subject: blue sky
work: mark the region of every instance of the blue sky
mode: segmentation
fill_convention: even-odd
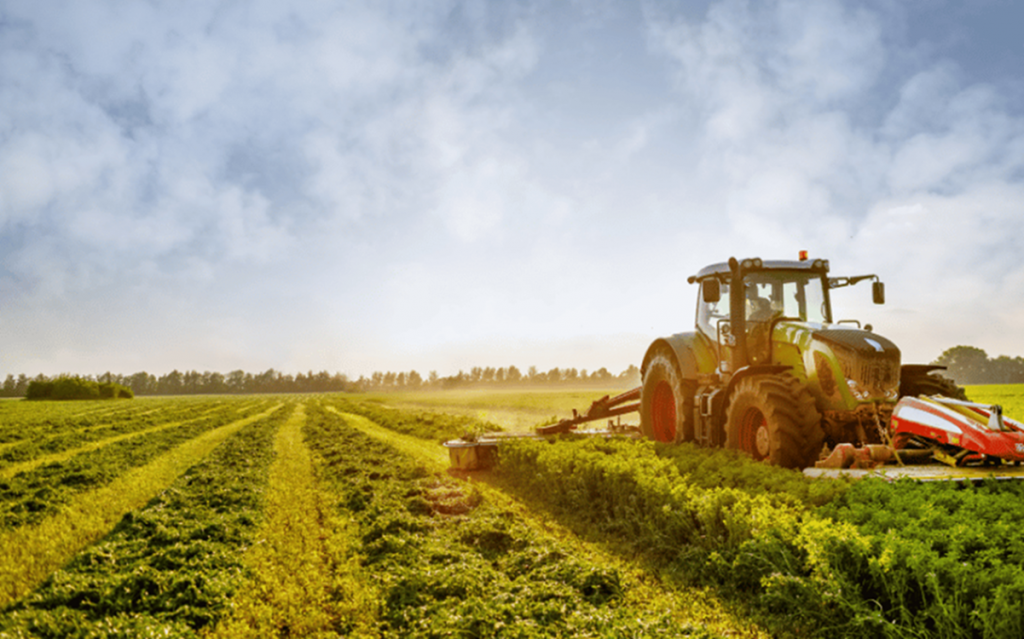
[[[979,346],[993,355],[1024,356],[1024,106],[1022,10],[1009,1],[881,0],[868,1],[562,2],[136,2],[0,0],[0,374],[267,370],[329,370],[356,376],[378,370],[455,371],[476,366],[623,368],[638,363],[651,339],[692,328],[695,291],[684,279],[704,265],[738,255],[793,259],[801,248],[831,260],[835,275],[877,273],[887,284],[888,304],[873,307],[867,285],[837,292],[838,315],[867,321],[902,347],[906,362],[927,362],[958,343]]]

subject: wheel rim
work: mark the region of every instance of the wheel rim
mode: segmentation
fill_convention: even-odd
[[[739,438],[740,448],[757,460],[762,460],[768,457],[771,451],[770,434],[766,418],[760,410],[752,408],[744,414],[740,426]]]
[[[671,442],[675,440],[676,430],[676,403],[672,388],[668,382],[663,381],[658,383],[654,391],[652,405],[652,432],[654,439],[663,442]]]

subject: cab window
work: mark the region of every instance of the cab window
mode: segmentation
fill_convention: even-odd
[[[729,310],[730,296],[728,283],[722,282],[720,286],[720,296],[718,302],[704,302],[703,290],[704,282],[698,301],[697,326],[703,333],[715,341],[719,342],[719,325],[720,321],[729,319],[730,315]]]

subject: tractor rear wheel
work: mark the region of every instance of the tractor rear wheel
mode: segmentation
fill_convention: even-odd
[[[740,380],[731,395],[726,415],[726,447],[742,450],[755,459],[790,468],[803,468],[811,465],[817,460],[824,438],[820,416],[811,393],[790,374],[776,375],[756,375]]]
[[[899,392],[900,397],[907,396],[913,397],[938,395],[944,397],[968,401],[965,391],[953,381],[945,377],[935,374],[906,373],[901,376]]]
[[[647,438],[657,441],[669,443],[680,441],[692,441],[694,437],[693,416],[694,397],[696,386],[692,380],[683,380],[674,359],[665,353],[658,353],[649,361],[644,373],[641,395],[641,430]]]

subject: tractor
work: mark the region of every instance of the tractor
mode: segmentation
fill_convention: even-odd
[[[876,275],[830,277],[828,260],[810,259],[802,250],[797,261],[769,261],[753,258],[709,265],[687,280],[699,287],[694,330],[654,340],[642,360],[639,400],[640,426],[643,435],[659,442],[685,442],[738,449],[759,460],[790,468],[812,467],[826,445],[832,447],[841,443],[890,445],[888,428],[894,407],[902,396],[935,395],[967,399],[951,381],[933,373],[941,366],[901,365],[901,353],[896,344],[856,321],[834,322],[829,291],[871,279],[874,304],[884,304],[884,285]]]
[[[758,460],[789,468],[870,469],[889,461],[942,462],[951,465],[1024,463],[1024,423],[1003,417],[1001,407],[975,404],[952,381],[934,373],[943,365],[901,365],[901,352],[894,343],[856,320],[833,321],[830,291],[870,279],[874,303],[885,303],[884,285],[876,275],[831,277],[827,259],[811,259],[801,250],[798,261],[769,261],[753,258],[709,265],[687,279],[699,287],[694,330],[656,339],[646,351],[641,365],[642,385],[614,397],[606,396],[568,418],[535,428],[535,437],[545,438],[575,431],[583,423],[609,419],[606,429],[584,431],[588,436],[639,436],[665,443],[693,442],[701,446],[735,448]],[[499,434],[446,441],[455,470],[478,470],[493,466],[500,443],[522,435]],[[639,411],[640,428],[610,420]]]

